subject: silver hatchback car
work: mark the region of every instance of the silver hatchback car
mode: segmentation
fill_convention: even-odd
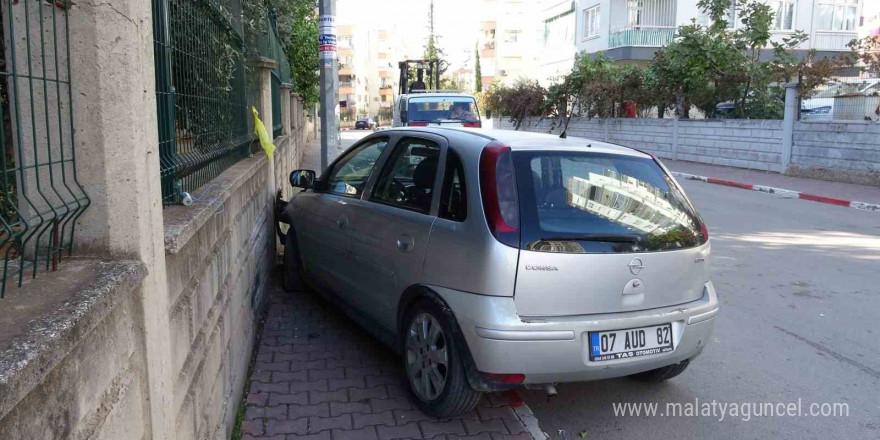
[[[509,131],[486,131],[455,128],[399,128],[368,135],[336,159],[318,180],[312,170],[293,171],[290,184],[303,189],[283,208],[281,221],[290,225],[285,241],[284,280],[286,289],[297,289],[301,281],[339,304],[346,313],[402,355],[402,366],[415,402],[433,416],[446,417],[468,411],[477,404],[482,392],[504,390],[523,385],[543,386],[552,391],[555,383],[629,376],[646,381],[666,380],[680,374],[710,340],[719,303],[709,275],[710,246],[707,228],[677,182],[655,157],[632,149],[586,139]]]

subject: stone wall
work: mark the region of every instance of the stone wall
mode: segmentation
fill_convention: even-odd
[[[791,143],[786,144],[783,120],[691,120],[659,119],[594,119],[572,118],[568,127],[568,135],[616,143],[646,151],[663,158],[786,173],[796,175],[880,186],[880,124],[873,122],[850,122],[836,123],[814,122],[794,122],[792,129]],[[521,126],[519,130],[559,134],[562,123],[556,119],[529,118]],[[506,118],[492,120],[495,128],[513,130],[513,124]],[[784,165],[786,145],[791,145],[790,164]]]

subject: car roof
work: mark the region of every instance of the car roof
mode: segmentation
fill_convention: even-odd
[[[458,143],[455,147],[474,148],[481,148],[490,141],[496,140],[508,146],[513,150],[543,150],[566,151],[589,151],[598,153],[619,154],[647,158],[651,156],[638,150],[623,146],[591,139],[571,136],[562,139],[558,135],[509,130],[445,127],[399,127],[382,131],[404,131],[427,132],[448,137],[460,137],[483,138],[485,142]]]

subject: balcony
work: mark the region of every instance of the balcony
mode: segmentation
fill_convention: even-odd
[[[354,73],[353,67],[350,65],[340,65],[339,68],[338,74],[341,75],[353,75]]]
[[[611,32],[609,36],[609,48],[613,48],[625,46],[660,47],[666,46],[672,42],[676,28],[673,26],[627,26]]]
[[[851,41],[858,38],[858,33],[851,31],[816,31],[811,41],[810,39],[812,48],[817,50],[834,51],[849,51],[847,44]]]
[[[378,73],[379,78],[391,78],[392,76],[392,72],[388,70],[379,70]]]
[[[668,45],[673,39],[676,27],[676,16],[677,0],[611,0],[611,6],[609,16],[610,29],[609,36],[609,48],[613,48],[626,46],[659,47]]]
[[[386,88],[380,88],[379,91],[379,95],[382,96],[391,96],[393,93],[392,89],[390,86]]]

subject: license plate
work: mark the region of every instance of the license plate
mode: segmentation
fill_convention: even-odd
[[[604,361],[652,355],[674,351],[671,323],[654,326],[610,331],[590,332],[590,361]]]

